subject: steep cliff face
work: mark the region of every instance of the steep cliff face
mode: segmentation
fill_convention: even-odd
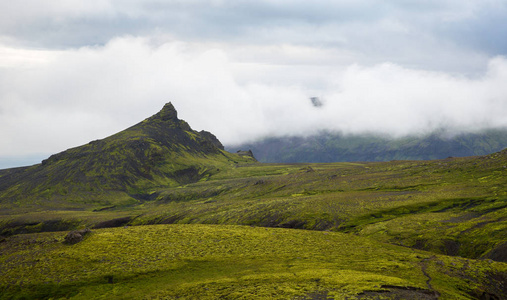
[[[56,198],[81,202],[87,196],[94,198],[96,194],[102,199],[105,192],[127,192],[132,195],[145,188],[156,186],[173,186],[198,181],[217,172],[223,167],[247,159],[238,155],[225,152],[221,143],[213,134],[205,131],[196,132],[185,121],[178,119],[176,110],[171,103],[167,103],[160,112],[125,130],[104,139],[93,141],[85,145],[70,149],[54,155],[35,166],[0,171],[0,202],[17,201],[24,198],[51,199]]]

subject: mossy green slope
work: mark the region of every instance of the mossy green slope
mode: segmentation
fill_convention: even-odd
[[[331,230],[364,235],[391,243],[433,251],[438,253],[475,258],[483,257],[506,261],[501,255],[507,241],[507,179],[505,175],[507,162],[507,150],[487,156],[450,159],[424,162],[406,161],[383,163],[328,164],[302,165],[264,165],[240,167],[215,175],[208,181],[191,184],[175,189],[162,189],[152,202],[146,203],[142,212],[131,224],[182,223],[239,224],[272,227],[284,227],[317,230]]]
[[[88,203],[131,204],[146,197],[143,189],[164,186],[175,186],[198,181],[217,172],[221,168],[228,168],[240,162],[253,162],[253,159],[225,152],[221,144],[211,133],[203,131],[199,132],[193,131],[186,122],[178,119],[176,111],[171,103],[167,103],[160,112],[140,123],[110,137],[100,140],[53,155],[41,164],[30,167],[4,170],[0,171],[0,203],[5,207],[11,205],[42,207],[86,207]]]
[[[383,163],[348,163],[303,165],[249,164],[237,165],[233,168],[225,168],[201,181],[173,187],[154,187],[145,190],[147,200],[136,202],[128,206],[115,206],[108,203],[91,203],[85,211],[70,210],[63,207],[58,210],[36,212],[16,209],[6,212],[2,217],[1,234],[8,235],[23,232],[35,232],[66,229],[88,226],[108,227],[112,226],[175,223],[183,224],[194,223],[296,228],[301,229],[337,231],[367,236],[387,242],[431,251],[442,254],[457,255],[470,258],[489,258],[500,261],[507,261],[504,255],[507,239],[507,179],[505,175],[507,162],[507,150],[487,156],[449,159],[433,161],[402,161]]]
[[[74,245],[61,244],[62,233],[47,233],[36,235],[20,235],[11,237],[0,244],[0,299],[61,297],[80,299],[102,298],[115,299],[219,299],[380,299],[438,299],[473,299],[484,295],[507,296],[500,286],[507,270],[507,265],[490,261],[477,261],[445,256],[377,242],[373,240],[340,233],[240,226],[194,225],[156,225],[96,230],[83,241]]]

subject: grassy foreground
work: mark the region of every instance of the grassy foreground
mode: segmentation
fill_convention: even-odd
[[[220,298],[231,299],[392,299],[399,297],[406,299],[472,299],[498,290],[498,274],[507,271],[507,264],[490,261],[481,261],[445,256],[377,242],[370,239],[340,233],[242,226],[198,225],[153,225],[95,230],[77,245],[62,244],[63,232],[54,232],[11,236],[0,244],[0,299],[64,298],[83,299],[151,299],[155,298],[212,299]]]

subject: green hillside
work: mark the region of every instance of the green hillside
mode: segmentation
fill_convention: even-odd
[[[270,164],[257,163],[248,153],[232,154],[223,151],[220,142],[209,133],[193,131],[184,121],[178,120],[174,108],[168,103],[161,112],[126,130],[103,140],[62,152],[35,166],[0,171],[0,299],[64,298],[171,299],[506,299],[507,292],[507,150],[488,155],[425,161],[401,161],[360,163]],[[91,228],[82,241],[73,244],[63,243],[69,230]]]
[[[204,131],[198,132],[191,129],[187,122],[177,119],[177,113],[172,104],[168,102],[160,112],[138,124],[107,138],[100,140],[53,155],[38,165],[22,168],[0,170],[0,201],[3,209],[21,206],[36,209],[68,206],[74,208],[82,208],[91,203],[99,203],[107,205],[125,205],[137,203],[147,197],[145,188],[178,186],[182,184],[194,182],[204,179],[219,171],[223,167],[246,162],[253,162],[253,159],[227,153],[213,134]]]
[[[368,161],[413,160],[422,160],[441,159],[449,157],[460,157],[480,155],[484,155],[499,151],[507,147],[507,129],[490,129],[474,133],[453,134],[442,130],[430,134],[407,136],[398,138],[369,134],[346,135],[337,133],[327,132],[305,137],[294,136],[265,138],[260,140],[239,145],[225,147],[232,152],[238,149],[251,149],[260,162],[271,163],[314,163]]]

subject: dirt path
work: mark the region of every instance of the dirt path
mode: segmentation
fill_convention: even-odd
[[[440,294],[438,291],[434,290],[433,286],[431,284],[432,278],[428,272],[427,273],[428,264],[430,261],[436,258],[435,256],[430,256],[432,257],[422,259],[420,263],[418,264],[421,266],[421,270],[422,272],[425,276],[427,278],[426,283],[428,290],[432,291],[434,294],[436,299],[438,299],[440,295]]]

